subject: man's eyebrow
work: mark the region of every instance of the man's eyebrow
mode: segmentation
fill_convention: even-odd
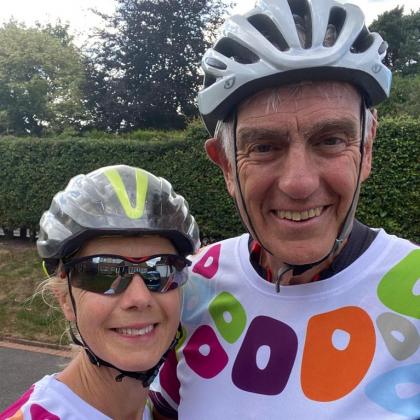
[[[239,129],[237,133],[238,140],[240,138],[241,143],[245,143],[249,142],[253,140],[264,139],[268,139],[279,138],[287,136],[287,130],[283,128],[275,128],[277,129],[262,127],[245,127]]]
[[[344,118],[343,119],[325,120],[318,121],[316,122],[306,129],[304,131],[305,136],[309,138],[317,134],[325,132],[330,132],[334,131],[343,132],[353,137],[357,137],[360,133],[360,125],[355,123],[354,119]]]
[[[303,133],[306,138],[309,138],[318,134],[329,132],[343,132],[352,137],[357,137],[360,133],[360,126],[356,123],[354,119],[344,117],[340,119],[334,119],[317,121],[306,128],[302,128]],[[257,127],[247,126],[238,129],[237,137],[243,145],[254,140],[264,139],[268,140],[273,139],[289,138],[289,131],[285,126],[273,128],[271,127]]]

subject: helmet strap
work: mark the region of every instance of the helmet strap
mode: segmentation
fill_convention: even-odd
[[[238,169],[237,137],[237,109],[233,113],[233,132],[234,154],[234,161],[235,179],[236,189],[239,193],[239,199],[237,199],[235,195],[234,199],[235,205],[241,218],[242,222],[244,226],[249,232],[254,239],[258,241],[261,246],[265,251],[271,255],[273,255],[271,251],[266,248],[263,243],[259,238],[254,227],[251,219],[249,215],[243,194],[240,181]]]
[[[179,341],[183,337],[183,332],[181,324],[179,324],[177,332],[168,349],[163,355],[155,366],[146,371],[129,371],[123,370],[97,356],[87,344],[82,335],[78,326],[77,317],[76,305],[72,290],[70,279],[70,273],[68,273],[67,280],[68,288],[75,316],[75,324],[80,340],[76,336],[69,321],[69,332],[74,344],[81,346],[85,351],[90,362],[98,367],[103,366],[112,368],[118,371],[119,373],[115,378],[115,382],[121,382],[124,377],[129,377],[141,381],[144,388],[148,388],[159,372],[161,366],[167,358],[172,350],[174,350]]]
[[[337,255],[351,231],[356,210],[361,185],[360,181],[364,156],[364,151],[366,131],[366,112],[367,108],[362,95],[360,114],[360,120],[361,124],[360,131],[361,135],[360,146],[360,159],[355,190],[353,194],[352,200],[338,234],[329,252],[319,260],[311,263],[300,265],[283,262],[287,266],[282,268],[277,272],[276,287],[277,294],[280,292],[280,284],[283,277],[287,272],[292,271],[292,276],[300,275],[323,262],[329,258]],[[234,201],[242,221],[249,233],[261,246],[270,255],[274,255],[263,243],[259,238],[254,227],[248,212],[245,200],[243,195],[239,176],[238,167],[237,138],[237,111],[233,111],[233,140],[234,144],[235,180],[236,188],[239,193],[239,199],[235,197]]]

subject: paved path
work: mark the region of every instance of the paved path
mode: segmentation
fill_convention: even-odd
[[[35,382],[46,374],[50,374],[63,369],[63,366],[69,362],[69,352],[19,344],[12,343],[4,341],[0,341],[0,412],[2,411],[12,403]]]

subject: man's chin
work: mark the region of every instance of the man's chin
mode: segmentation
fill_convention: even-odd
[[[326,245],[321,246],[314,248],[313,243],[311,247],[299,246],[294,246],[291,243],[289,246],[273,247],[272,250],[268,248],[268,251],[272,252],[272,257],[268,259],[273,259],[277,264],[282,263],[286,263],[290,265],[303,265],[312,264],[320,261],[327,257],[331,250],[333,246],[333,240],[330,246]]]

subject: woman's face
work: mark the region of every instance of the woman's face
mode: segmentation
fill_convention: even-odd
[[[180,314],[180,294],[178,289],[162,293],[155,293],[148,290],[139,274],[135,274],[127,288],[121,294],[113,295],[104,295],[86,291],[73,287],[72,290],[76,305],[78,327],[82,336],[86,343],[98,357],[124,370],[131,371],[141,371],[150,369],[158,362],[163,354],[169,347],[175,335],[179,324]],[[110,254],[127,257],[141,257],[159,254],[177,254],[176,250],[168,239],[158,236],[147,236],[145,237],[103,237],[95,238],[86,243],[76,257],[81,257],[98,254]],[[67,319],[72,321],[76,320],[70,300],[68,296],[62,305],[64,313]]]

